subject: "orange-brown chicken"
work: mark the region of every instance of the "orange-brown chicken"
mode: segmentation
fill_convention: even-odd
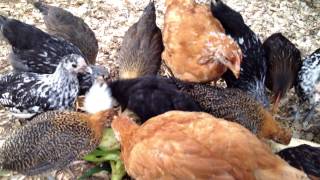
[[[226,35],[222,26],[218,20],[212,16],[210,9],[205,5],[196,4],[193,0],[166,0],[166,9],[164,21],[163,40],[165,48],[162,57],[167,65],[171,70],[175,77],[181,80],[192,82],[200,82],[217,81],[220,77],[228,68],[238,77],[240,70],[240,65],[242,57],[241,50],[236,42],[231,37]]]
[[[238,124],[220,119],[214,117],[206,113],[195,112],[171,111],[152,118],[141,126],[139,126],[126,116],[116,117],[112,123],[112,127],[121,144],[121,157],[124,162],[126,170],[130,176],[139,180],[150,179],[227,179],[248,180],[257,179],[261,180],[286,179],[294,180],[299,179],[307,179],[306,175],[302,172],[292,167],[277,156],[272,153],[270,149],[245,128]]]

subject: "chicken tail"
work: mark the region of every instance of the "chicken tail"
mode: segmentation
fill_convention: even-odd
[[[87,94],[86,94],[84,102],[84,110],[89,113],[95,113],[109,109],[113,107],[113,99],[111,95],[111,92],[107,84],[102,77],[98,77],[95,81]]]
[[[29,49],[32,47],[36,46],[36,44],[44,42],[43,41],[43,39],[47,39],[50,36],[39,29],[33,26],[14,19],[10,19],[6,17],[0,15],[0,28],[1,34],[3,37],[9,44],[18,49]]]
[[[212,0],[211,2],[211,6],[210,6],[213,16],[217,18],[226,29],[232,29],[236,30],[245,25],[243,18],[240,13],[239,13],[232,9],[221,1],[222,0]]]
[[[261,109],[263,116],[263,120],[261,130],[258,134],[259,137],[261,138],[265,138],[274,140],[276,142],[283,144],[289,144],[292,136],[292,134],[289,130],[284,128],[280,126],[276,120],[274,119],[270,113],[261,107],[263,109]]]
[[[143,13],[138,22],[134,24],[129,28],[124,37],[121,47],[120,51],[119,64],[119,75],[120,79],[130,79],[139,77],[147,75],[156,75],[160,68],[161,62],[161,54],[164,49],[162,38],[161,30],[157,27],[156,22],[156,16],[154,3],[152,0],[145,8]]]
[[[33,3],[34,7],[38,9],[43,15],[48,15],[48,13],[49,7],[40,0],[40,1],[35,2]]]

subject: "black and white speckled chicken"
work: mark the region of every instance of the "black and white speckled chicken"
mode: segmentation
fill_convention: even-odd
[[[304,144],[297,146],[284,149],[277,153],[280,157],[286,161],[292,166],[303,171],[308,175],[310,179],[315,180],[316,180],[320,179],[320,147],[313,147],[309,145],[305,144]]]
[[[140,77],[146,75],[156,75],[160,68],[161,60],[161,54],[164,49],[162,38],[161,30],[157,27],[156,22],[156,17],[154,3],[152,0],[145,9],[138,22],[132,25],[125,34],[121,47],[119,55],[119,75],[120,79],[127,79]]]
[[[77,73],[85,71],[92,71],[87,65],[83,57],[75,54],[71,54],[64,57],[53,74],[40,74],[29,72],[14,72],[4,75],[0,78],[0,104],[13,113],[16,117],[23,118],[29,118],[35,115],[35,114],[50,110],[60,110],[72,108],[73,106],[79,91],[79,83],[77,77]]]
[[[285,96],[286,92],[290,89],[295,85],[298,74],[302,64],[301,57],[299,49],[297,49],[293,43],[280,33],[275,33],[266,39],[262,45],[265,51],[267,60],[267,69],[266,84],[267,88],[271,90],[274,95],[274,99],[273,112],[276,112],[279,103],[281,98]]]
[[[300,102],[301,106],[304,102],[307,102],[309,109],[306,116],[303,119],[305,128],[310,126],[311,125],[316,125],[316,124],[320,125],[320,122],[310,122],[311,119],[317,106],[319,105],[320,101],[320,48],[319,48],[310,55],[306,57],[303,59],[302,66],[298,74],[297,84],[295,87],[296,92],[300,100]]]
[[[14,19],[10,19],[0,15],[0,30],[5,40],[7,40],[12,47],[12,51],[9,57],[11,64],[16,71],[29,72],[44,74],[49,74],[53,73],[63,57],[70,54],[77,54],[83,56],[81,52],[78,47],[67,41],[59,37],[52,36],[31,25],[24,23]],[[107,76],[107,72],[98,66],[90,65],[94,71],[94,74],[82,73],[79,74],[80,89],[80,93],[83,94],[88,90],[96,76],[96,75],[102,75]]]
[[[134,79],[130,79],[118,80],[110,82],[103,87],[106,94],[110,93],[111,95],[121,107],[122,110],[129,110],[139,117],[137,117],[139,122],[144,122],[150,118],[154,116],[158,115],[171,110],[194,111],[200,111],[198,104],[194,102],[192,98],[185,94],[180,92],[174,84],[165,78],[154,76],[146,76]],[[101,98],[102,95],[99,95],[97,101],[100,100],[101,101],[108,98]],[[102,94],[101,91],[93,94]],[[90,88],[89,92],[92,90]]]
[[[67,41],[61,38],[52,36],[31,25],[22,22],[14,19],[10,19],[0,15],[0,28],[2,35],[7,42],[12,46],[12,51],[9,57],[11,64],[15,70],[20,71],[29,72],[33,72],[45,74],[49,74],[54,72],[56,67],[59,63],[62,57],[69,54],[74,54],[83,55],[78,47]]]
[[[288,144],[292,136],[290,131],[280,126],[280,125],[272,116],[260,103],[256,101],[250,96],[241,90],[236,88],[229,88],[223,89],[204,84],[195,84],[185,83],[178,80],[173,79],[176,85],[180,91],[188,95],[194,99],[200,106],[202,111],[209,113],[218,118],[222,118],[227,120],[236,122],[240,124],[248,129],[259,137],[264,138],[271,139],[282,144]]]
[[[231,35],[238,43],[242,51],[243,55],[240,71],[240,75],[238,79],[233,75],[231,71],[228,71],[222,76],[226,82],[228,87],[238,88],[246,92],[252,96],[258,101],[262,103],[264,107],[269,107],[269,101],[266,92],[265,83],[267,67],[266,62],[265,53],[262,47],[262,44],[257,36],[245,23],[240,13],[237,12],[229,7],[220,0],[213,0],[211,3],[211,10],[213,15],[220,21],[224,28],[227,34]]]
[[[103,129],[106,125],[110,124],[113,117],[116,113],[111,109],[92,114],[67,111],[48,111],[36,116],[26,125],[14,131],[14,133],[8,136],[3,144],[0,148],[0,168],[6,170],[15,171],[27,175],[35,175],[47,172],[53,170],[60,170],[67,167],[73,161],[79,159],[96,148],[101,141]]]
[[[77,46],[88,60],[89,64],[95,64],[98,51],[98,42],[93,31],[90,28],[84,21],[84,20],[63,9],[59,7],[51,6],[40,1],[33,4],[42,13],[43,17],[48,33],[67,40]]]

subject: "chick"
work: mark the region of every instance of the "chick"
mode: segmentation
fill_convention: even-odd
[[[266,87],[271,90],[274,95],[274,99],[273,112],[275,113],[281,98],[285,95],[287,91],[293,87],[296,82],[297,76],[302,64],[300,52],[293,43],[280,33],[275,33],[269,37],[265,40],[262,46],[266,52],[267,62],[267,70],[266,83]]]
[[[5,170],[16,171],[23,174],[31,176],[54,170],[60,170],[66,167],[73,161],[83,157],[83,156],[96,148],[102,139],[103,128],[105,123],[110,123],[115,113],[112,109],[94,114],[88,114],[76,112],[62,111],[48,111],[37,116],[30,122],[24,126],[18,129],[6,139],[0,150],[0,168]]]
[[[309,178],[313,180],[320,179],[320,148],[318,147],[313,147],[309,145],[304,144],[298,146],[289,148],[282,150],[279,152],[277,154],[286,161],[292,166],[305,172],[309,177]]]
[[[88,66],[92,69],[92,73],[87,72],[79,74],[78,77],[80,89],[79,90],[79,95],[85,95],[89,90],[93,84],[96,78],[97,78],[100,76],[102,76],[106,78],[109,78],[110,74],[110,70],[107,68],[103,66],[99,65],[90,65]]]
[[[265,110],[261,104],[256,101],[250,96],[244,92],[238,89],[230,88],[225,89],[214,87],[208,85],[202,84],[186,84],[176,80],[176,84],[180,91],[187,94],[193,98],[200,106],[202,110],[213,115],[213,116],[236,122],[242,125],[261,138],[271,139],[277,142],[284,144],[288,144],[292,136],[290,131],[281,127],[267,110]]]
[[[53,74],[39,74],[28,72],[11,72],[0,77],[0,104],[13,113],[13,115],[19,118],[30,118],[36,114],[50,110],[60,110],[72,108],[79,91],[79,83],[77,77],[77,73],[84,71],[92,71],[87,65],[84,59],[80,55],[72,54],[64,57]]]
[[[57,36],[57,37],[61,37],[66,40],[77,46],[81,51],[87,59],[89,64],[95,64],[98,51],[98,42],[95,36],[95,34],[90,28],[84,21],[84,20],[61,8],[49,5],[48,5],[40,1],[33,4],[42,13],[47,30],[49,34]]]
[[[237,43],[230,37],[226,35],[222,26],[218,20],[212,16],[209,8],[205,5],[201,5],[194,2],[194,0],[166,0],[165,4],[166,10],[164,20],[163,38],[165,49],[162,56],[166,64],[171,70],[176,78],[184,81],[193,82],[202,82],[217,81],[228,68],[233,72],[236,77],[239,76],[242,53]]]
[[[267,67],[265,53],[263,49],[260,41],[256,34],[245,24],[241,14],[235,11],[229,7],[220,0],[215,0],[211,2],[211,9],[212,13],[221,23],[225,30],[227,34],[231,35],[238,43],[240,47],[243,54],[243,60],[241,64],[241,68],[240,75],[238,79],[233,75],[231,71],[227,71],[223,76],[223,78],[226,82],[228,87],[234,88],[238,88],[246,92],[256,99],[258,102],[262,103],[264,107],[269,107],[269,101],[266,92],[265,83]]]
[[[3,16],[0,16],[0,31],[5,40],[7,40],[12,47],[12,51],[9,56],[10,62],[13,67],[15,71],[30,72],[45,74],[50,74],[55,72],[56,68],[60,62],[63,57],[70,54],[75,54],[83,56],[81,52],[78,47],[67,41],[61,38],[52,36],[38,29],[33,26],[26,24],[14,19],[9,19]],[[106,70],[100,70],[103,68],[93,65],[89,65],[92,67],[94,74],[86,73],[80,73],[79,76],[81,95],[83,95],[91,86],[94,78],[98,75],[102,75],[107,76]],[[87,64],[89,62],[86,60]]]
[[[167,80],[167,79],[155,76],[146,76],[134,79],[118,80],[110,82],[104,85],[104,91],[100,91],[92,94],[102,94],[98,96],[97,95],[97,99],[93,104],[108,98],[104,98],[103,97],[102,92],[105,92],[106,96],[109,92],[113,99],[113,104],[119,104],[122,111],[129,110],[139,117],[135,120],[139,120],[139,122],[143,122],[152,117],[161,114],[170,110],[198,111],[200,111],[198,104],[194,102],[192,98],[187,95],[183,93],[179,92],[175,85]]]
[[[315,108],[319,105],[320,101],[320,48],[319,48],[310,55],[304,58],[302,64],[302,66],[299,72],[298,71],[298,76],[297,83],[295,87],[295,92],[296,92],[298,96],[300,101],[300,105],[301,105],[305,102],[307,102],[309,109],[306,116],[303,119],[305,128],[309,127],[313,125],[319,125],[319,122],[310,122],[314,114],[315,110]]]
[[[52,36],[31,25],[29,25],[14,19],[10,19],[0,15],[0,29],[1,33],[4,38],[12,47],[12,51],[9,56],[10,62],[14,69],[18,71],[31,72],[42,73],[40,74],[53,73],[56,67],[59,63],[62,58],[66,55],[73,54],[77,54],[83,56],[79,48],[65,40],[61,38]]]
[[[146,75],[156,75],[160,68],[161,60],[161,54],[164,48],[162,38],[161,30],[157,27],[156,22],[156,17],[154,3],[155,2],[151,1],[145,9],[143,13],[138,22],[132,25],[125,34],[121,47],[119,57],[119,75],[120,79],[127,79],[140,77]]]
[[[308,179],[304,173],[290,166],[284,161],[277,156],[273,154],[269,148],[246,129],[238,124],[220,119],[214,117],[206,113],[194,112],[170,111],[150,119],[141,126],[135,124],[132,120],[125,116],[121,116],[114,119],[111,125],[121,145],[121,157],[124,163],[126,170],[130,176],[137,180],[150,179],[244,179],[249,180],[258,179],[262,180],[273,179]]]

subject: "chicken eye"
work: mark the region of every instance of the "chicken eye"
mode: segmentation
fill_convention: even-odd
[[[76,64],[72,64],[72,67],[75,68],[78,66]]]

